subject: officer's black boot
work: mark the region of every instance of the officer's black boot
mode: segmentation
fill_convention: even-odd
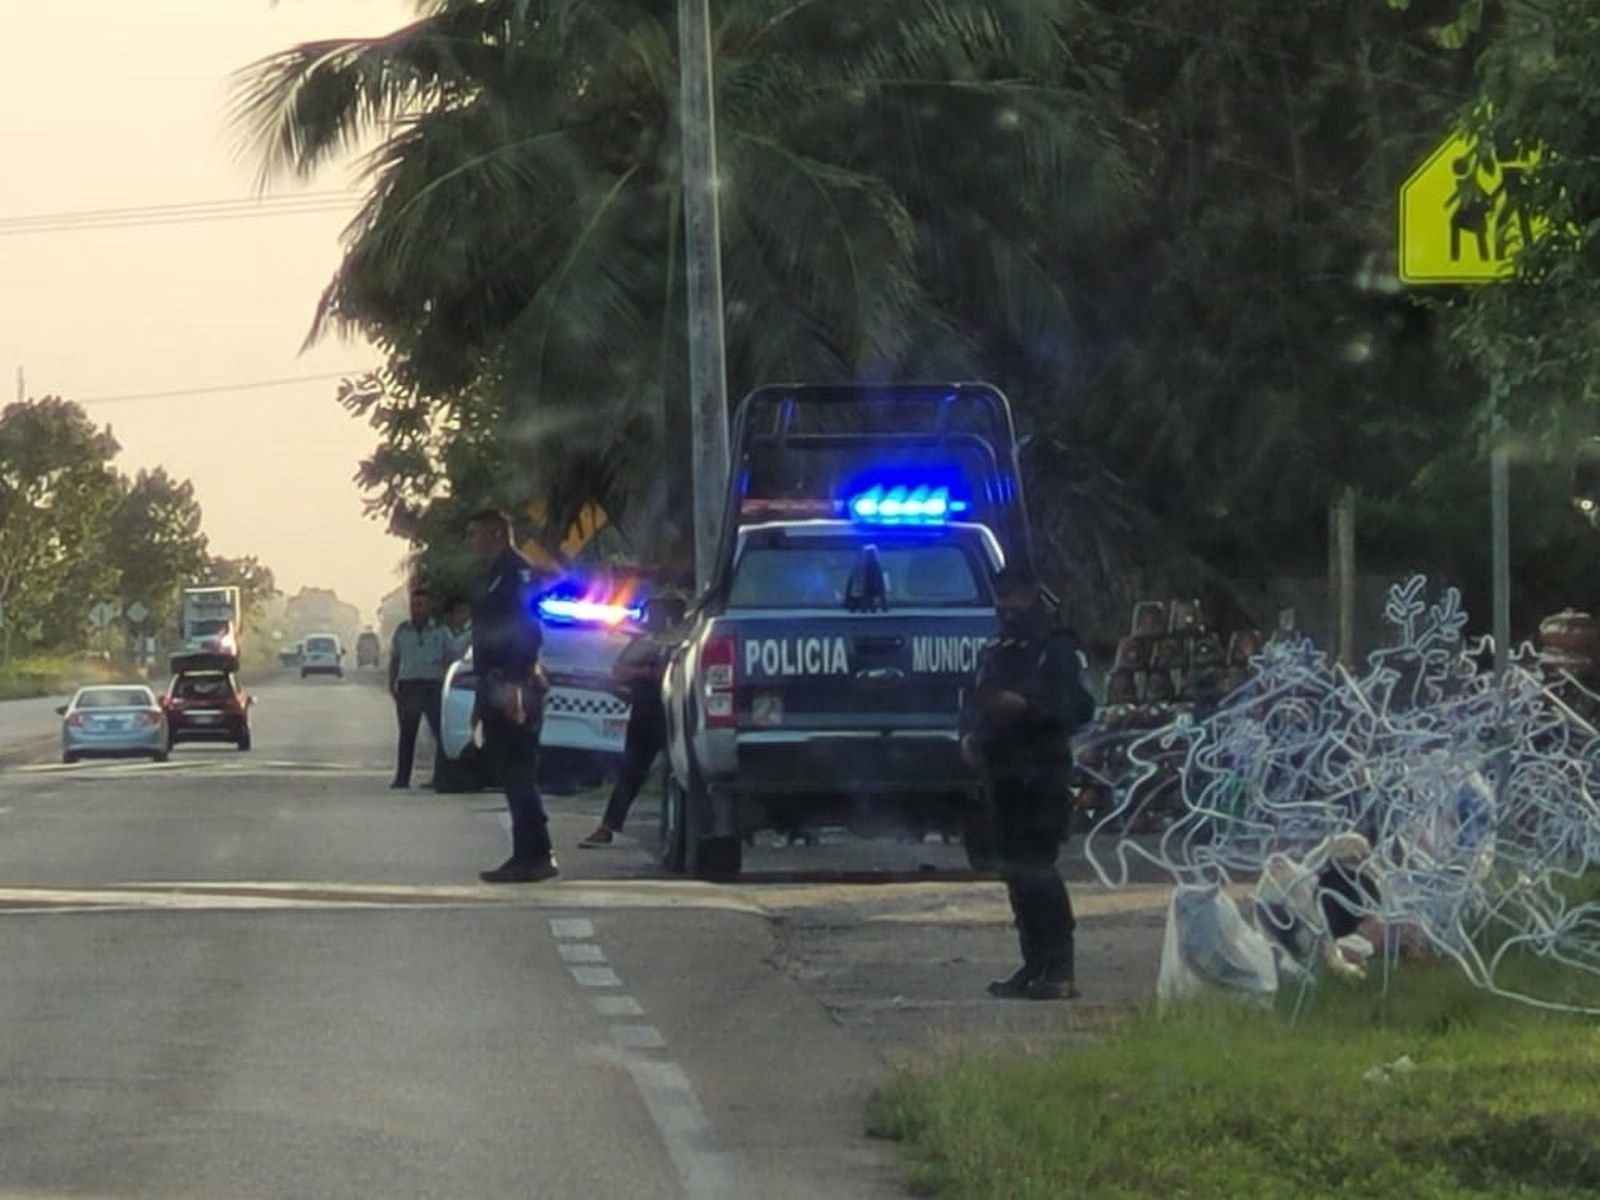
[[[1051,918],[1045,925],[1046,935],[1038,946],[1040,970],[1037,976],[1027,984],[1026,998],[1036,1000],[1077,999],[1080,994],[1075,985],[1075,923],[1064,885],[1060,886],[1059,899],[1051,892]]]
[[[1010,977],[991,981],[986,988],[990,996],[1005,999],[1021,999],[1027,997],[1029,987],[1039,974],[1036,937],[1034,937],[1024,916],[1019,913],[1015,922],[1018,934],[1023,963]]]
[[[539,827],[540,836],[534,833],[532,823],[513,819],[512,831],[513,850],[511,856],[497,868],[480,872],[480,880],[491,884],[540,882],[558,877],[560,870],[544,826]]]
[[[1033,1000],[1067,1000],[1079,998],[1080,994],[1075,985],[1072,938],[1069,933],[1064,956],[1048,965],[1026,985],[1025,998]]]

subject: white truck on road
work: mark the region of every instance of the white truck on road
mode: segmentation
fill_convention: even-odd
[[[243,617],[241,589],[237,586],[209,585],[183,588],[180,598],[180,635],[183,654],[213,654],[237,660],[240,654]]]

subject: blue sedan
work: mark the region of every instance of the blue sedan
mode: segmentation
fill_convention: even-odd
[[[149,757],[161,763],[168,760],[168,734],[166,718],[153,691],[144,685],[93,685],[80,688],[68,704],[57,709],[62,718],[62,761],[70,764],[86,757]]]

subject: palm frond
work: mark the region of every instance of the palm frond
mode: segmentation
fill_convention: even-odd
[[[471,90],[474,76],[461,59],[472,48],[436,33],[433,18],[426,18],[381,37],[308,42],[266,57],[236,73],[228,122],[240,135],[242,152],[258,155],[262,185],[281,175],[308,177],[333,158],[362,145],[367,138],[408,116],[429,110]]]
[[[750,253],[748,269],[769,271],[792,307],[807,312],[826,329],[843,361],[857,363],[893,358],[903,338],[904,316],[919,294],[915,278],[915,230],[895,194],[874,177],[799,153],[773,138],[738,133],[732,141],[726,167],[726,212],[737,220]]]

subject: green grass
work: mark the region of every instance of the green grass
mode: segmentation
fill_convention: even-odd
[[[1358,986],[1324,981],[1296,1015],[1289,995],[1275,1012],[1222,1003],[1140,1015],[1102,1042],[1015,1061],[957,1055],[932,1073],[904,1074],[873,1099],[872,1132],[903,1142],[915,1190],[950,1200],[1064,1197],[1576,1197],[1600,1190],[1600,1040],[1593,1020],[1549,1013],[1494,996],[1472,985],[1453,964],[1403,964],[1386,991],[1378,977]],[[1541,962],[1519,962],[1510,971],[1516,982],[1546,996],[1600,995],[1600,981]],[[1373,1082],[1365,1074],[1406,1055],[1415,1069]]]
[[[118,677],[114,667],[69,656],[36,655],[12,660],[6,667],[0,669],[0,700],[66,695],[85,683],[108,681]]]
[[[132,680],[139,678],[137,668],[115,660],[109,663],[87,660],[79,656],[38,654],[14,659],[0,670],[0,700],[70,695],[77,687],[92,683]],[[241,679],[249,680],[279,676],[288,673],[279,664],[275,655],[263,650],[249,650],[240,670]],[[159,690],[165,687],[168,680],[168,656],[163,652],[149,671],[148,681]]]

